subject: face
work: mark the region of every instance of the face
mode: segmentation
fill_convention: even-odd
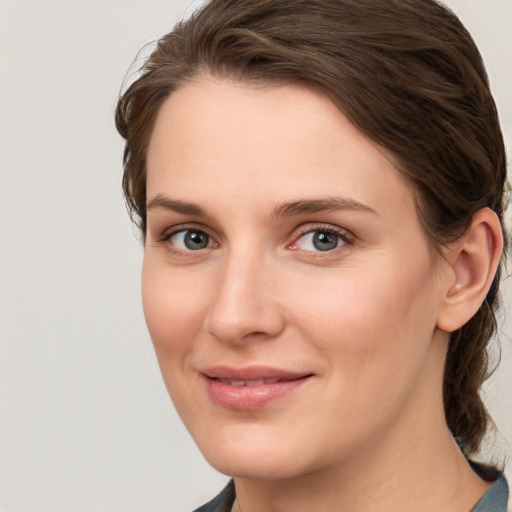
[[[444,354],[436,330],[443,276],[442,268],[434,270],[409,187],[382,150],[359,132],[321,92],[297,86],[261,87],[205,77],[176,91],[161,107],[148,150],[148,226],[142,278],[144,312],[165,382],[180,416],[206,458],[220,471],[236,476],[285,479],[349,461],[354,455],[412,434],[416,423],[424,427],[439,399]]]

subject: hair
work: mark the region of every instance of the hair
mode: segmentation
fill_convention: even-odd
[[[434,254],[440,255],[442,247],[460,238],[467,230],[475,213],[485,207],[492,209],[502,221],[505,206],[506,156],[496,108],[482,59],[473,39],[455,15],[434,0],[212,0],[158,41],[153,51],[140,70],[140,75],[119,98],[116,114],[116,127],[125,140],[123,188],[129,212],[144,236],[146,229],[146,154],[157,115],[164,101],[177,89],[203,75],[238,81],[275,85],[291,83],[321,88],[346,117],[363,133],[385,149],[400,172],[412,183],[419,217]],[[491,373],[487,347],[496,330],[496,312],[498,307],[499,269],[483,304],[469,322],[451,335],[443,383],[445,413],[448,425],[464,453],[468,455],[478,450],[491,419],[478,393],[482,384]]]

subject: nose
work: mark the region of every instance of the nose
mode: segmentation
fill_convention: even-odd
[[[276,293],[276,282],[268,268],[260,258],[255,257],[233,256],[226,262],[217,284],[217,288],[205,319],[205,330],[222,342],[229,344],[238,344],[253,339],[261,340],[274,338],[281,333],[285,325],[285,318]]]

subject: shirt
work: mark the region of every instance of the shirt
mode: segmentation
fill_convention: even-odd
[[[493,485],[489,489],[485,494],[469,512],[506,512],[507,508],[509,492],[508,486],[506,480],[503,475],[500,475]],[[236,497],[234,483],[232,479],[221,493],[208,503],[198,508],[193,512],[230,512]]]

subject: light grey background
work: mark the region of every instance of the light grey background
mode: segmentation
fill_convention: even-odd
[[[142,252],[125,213],[120,188],[122,143],[113,126],[114,107],[121,82],[137,51],[200,3],[187,0],[0,0],[0,508],[3,512],[188,511],[219,491],[226,479],[207,466],[177,418],[164,389],[142,315],[139,294],[139,276]],[[487,62],[510,154],[512,143],[512,67],[509,54],[512,47],[512,0],[449,0],[473,34]],[[487,401],[502,434],[487,451],[502,456],[512,453],[512,341],[502,334],[502,366],[486,388]],[[507,284],[508,325],[502,329],[512,334],[512,278]]]

